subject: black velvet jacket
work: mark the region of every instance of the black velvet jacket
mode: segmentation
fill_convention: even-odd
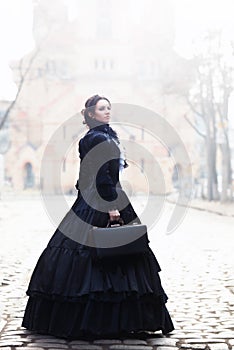
[[[117,198],[116,186],[121,187],[119,180],[119,172],[120,150],[116,142],[115,131],[107,124],[102,124],[94,127],[87,132],[84,137],[80,139],[79,143],[80,165],[79,178],[75,187],[79,190],[91,189],[95,187],[95,184],[98,193],[103,199],[109,202]],[[125,162],[124,168],[129,165]],[[112,207],[110,202],[110,209],[114,209]]]

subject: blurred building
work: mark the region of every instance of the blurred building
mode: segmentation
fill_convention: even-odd
[[[5,167],[6,169],[5,162],[5,155],[8,151],[10,147],[9,126],[9,120],[6,118],[5,120],[5,116],[7,112],[8,108],[10,108],[11,102],[2,100],[1,102],[0,100],[0,193],[4,185],[12,187],[11,179],[10,177],[8,178],[5,173]]]
[[[142,119],[136,128],[125,125],[116,126],[122,138],[143,144],[157,159],[161,172],[156,172],[155,179],[150,188],[151,193],[164,192],[158,186],[157,176],[163,176],[167,192],[171,192],[178,179],[178,171],[187,172],[191,164],[195,171],[198,161],[195,147],[196,136],[193,130],[184,119],[184,115],[190,113],[181,95],[188,89],[193,79],[191,63],[177,55],[173,49],[175,34],[172,5],[169,0],[124,1],[100,0],[75,1],[76,7],[69,12],[63,0],[35,1],[33,31],[35,42],[35,50],[24,57],[21,62],[13,62],[12,66],[16,83],[20,84],[21,78],[25,76],[24,82],[19,101],[10,118],[10,132],[11,146],[6,155],[6,174],[11,177],[15,190],[42,189],[48,179],[40,178],[40,169],[44,151],[49,143],[50,138],[56,130],[62,128],[62,138],[67,139],[65,121],[77,113],[77,120],[73,128],[70,147],[65,154],[57,154],[56,145],[50,148],[52,158],[61,164],[60,179],[53,172],[54,168],[52,163],[48,173],[52,186],[52,192],[59,193],[61,186],[65,192],[73,191],[78,174],[79,161],[77,147],[79,138],[88,130],[82,124],[81,110],[87,98],[97,93],[108,97],[112,103],[134,104],[152,110],[164,117],[174,128],[185,145],[192,164],[174,163],[173,158],[179,147],[178,141],[171,139],[170,144],[165,146],[150,135],[146,120]],[[152,160],[151,155],[139,158],[137,167],[133,165],[126,169],[125,179],[135,192],[144,192],[148,185],[143,173],[152,170]]]

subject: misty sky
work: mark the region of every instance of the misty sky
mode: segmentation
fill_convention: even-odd
[[[175,9],[176,21],[176,35],[175,50],[181,55],[188,58],[192,56],[193,52],[193,48],[192,43],[194,39],[199,42],[199,39],[207,28],[221,28],[227,37],[234,34],[234,23],[232,14],[233,0],[171,0]],[[8,99],[13,98],[16,92],[16,88],[12,81],[12,73],[8,66],[10,60],[18,59],[33,48],[34,44],[31,31],[32,23],[32,0],[0,0],[0,38],[1,42],[0,69],[1,78],[0,89],[0,99]],[[76,0],[63,0],[70,5],[70,12],[74,18],[76,14]]]

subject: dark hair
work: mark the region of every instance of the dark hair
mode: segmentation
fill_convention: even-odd
[[[97,95],[93,95],[86,101],[85,106],[86,108],[81,110],[81,112],[84,117],[83,125],[84,124],[86,124],[91,128],[101,124],[101,122],[99,122],[96,120],[90,117],[88,113],[90,112],[93,113],[95,112],[95,107],[98,101],[102,99],[104,99],[108,101],[111,106],[111,104],[110,102],[106,97]]]

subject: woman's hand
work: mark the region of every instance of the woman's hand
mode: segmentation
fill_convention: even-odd
[[[119,220],[120,216],[120,214],[118,210],[117,209],[115,210],[109,210],[109,214],[110,220],[111,221]]]

